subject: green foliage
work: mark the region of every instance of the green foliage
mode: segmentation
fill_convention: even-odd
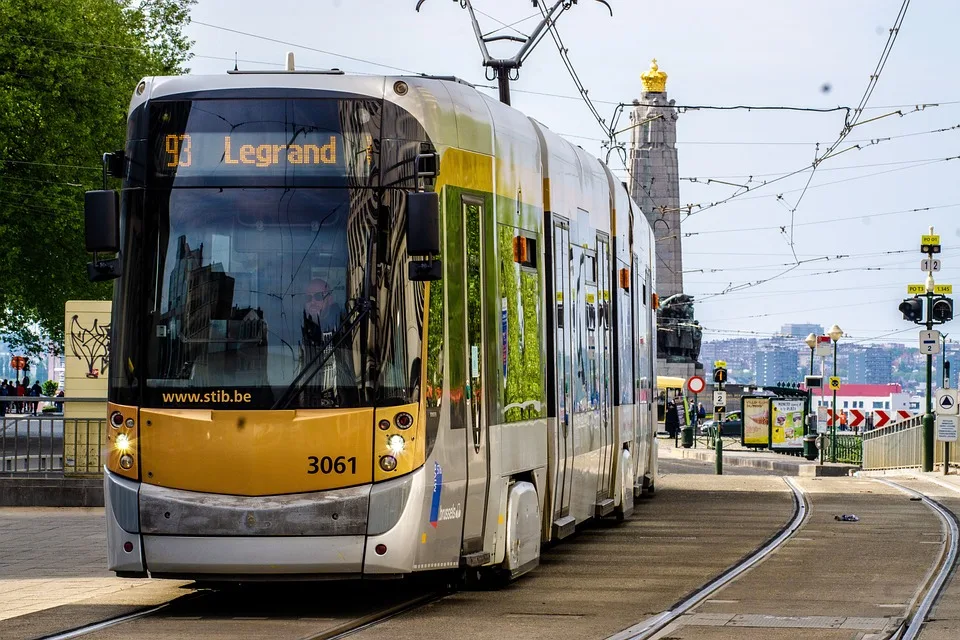
[[[70,299],[108,299],[112,286],[88,282],[85,264],[90,260],[83,247],[83,191],[101,187],[101,154],[123,147],[126,113],[133,89],[143,76],[183,73],[190,43],[182,34],[195,0],[22,0],[0,3],[0,247],[0,336],[19,350],[37,353],[45,349],[39,338],[40,332],[50,336],[55,346],[63,343],[64,303]]]
[[[51,380],[47,380],[42,384],[43,394],[46,396],[54,396],[58,389],[58,382]]]

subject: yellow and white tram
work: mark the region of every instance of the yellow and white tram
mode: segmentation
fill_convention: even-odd
[[[654,487],[654,242],[645,218],[606,166],[527,117],[453,78],[348,76],[337,73],[235,73],[226,75],[146,78],[138,85],[130,106],[126,149],[104,157],[105,166],[123,181],[120,199],[111,190],[87,193],[87,249],[119,257],[90,263],[91,278],[115,280],[105,487],[110,569],[121,575],[226,579],[381,576],[460,567],[485,567],[516,576],[536,566],[543,543],[564,538],[586,519],[630,514],[635,496]]]

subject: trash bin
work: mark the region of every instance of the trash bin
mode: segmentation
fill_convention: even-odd
[[[691,448],[693,445],[694,431],[694,427],[690,425],[682,427],[681,434],[681,440],[683,448]]]
[[[803,445],[804,457],[809,460],[816,460],[818,455],[817,440],[817,434],[806,434],[803,439]]]

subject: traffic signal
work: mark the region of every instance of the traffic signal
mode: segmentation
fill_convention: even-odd
[[[921,243],[921,252],[929,254],[940,253],[941,251],[941,245],[938,243],[933,243],[929,244],[925,243]],[[939,240],[939,236],[935,236],[933,237]]]
[[[953,302],[951,298],[943,297],[933,301],[932,312],[932,319],[934,322],[943,323],[947,322],[953,319]]]
[[[722,367],[719,368],[715,368],[714,372],[713,377],[715,383],[727,383],[727,369]]]
[[[899,309],[903,315],[903,319],[917,323],[921,323],[923,319],[923,300],[918,297],[904,299],[899,306]]]

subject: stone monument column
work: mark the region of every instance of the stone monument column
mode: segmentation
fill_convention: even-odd
[[[657,344],[658,370],[662,375],[688,377],[703,371],[698,361],[702,331],[694,317],[693,298],[683,293],[683,274],[681,219],[679,204],[679,170],[676,143],[676,124],[678,116],[674,100],[669,100],[666,91],[667,74],[660,70],[654,58],[649,69],[641,75],[643,92],[640,100],[635,100],[631,115],[631,143],[629,157],[631,196],[639,205],[654,231],[657,259],[655,285],[661,306],[658,311]]]
[[[641,208],[654,230],[658,257],[656,267],[656,290],[662,300],[683,292],[681,239],[680,229],[678,156],[676,146],[676,123],[678,116],[673,100],[668,100],[666,89],[667,74],[660,70],[654,59],[649,70],[641,75],[643,94],[630,115],[631,126],[630,167],[631,178],[630,193]]]

